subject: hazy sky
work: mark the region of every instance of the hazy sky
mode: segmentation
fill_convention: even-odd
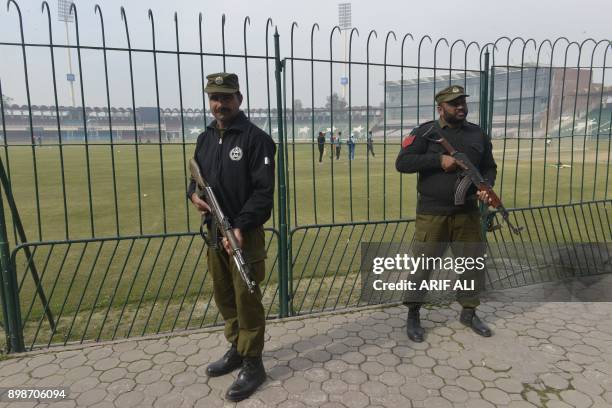
[[[374,28],[378,35],[370,42],[370,61],[383,63],[386,33],[393,29],[398,39],[389,39],[387,63],[400,64],[402,37],[410,32],[416,40],[406,42],[404,65],[417,65],[416,44],[424,34],[430,35],[434,43],[443,36],[451,43],[459,38],[484,44],[501,36],[533,38],[538,42],[563,36],[578,43],[589,37],[599,40],[611,38],[609,18],[612,14],[612,0],[520,0],[426,1],[356,0],[352,2],[352,24],[360,30],[353,42],[353,61],[365,61],[367,33]],[[195,51],[199,50],[198,13],[203,12],[203,38],[205,53],[221,52],[221,14],[226,14],[226,52],[243,54],[243,26],[245,17],[250,16],[250,25],[247,29],[248,54],[265,54],[265,22],[269,16],[280,32],[282,55],[288,58],[291,22],[298,22],[294,40],[296,57],[310,57],[310,30],[316,21],[321,29],[314,34],[314,58],[329,59],[329,32],[338,21],[338,2],[318,0],[298,1],[259,0],[198,1],[194,0],[159,1],[154,0],[97,0],[103,11],[108,47],[126,47],[125,30],[119,12],[121,4],[125,7],[133,48],[151,49],[151,28],[146,10],[153,9],[157,49],[176,50],[174,11],[178,13],[181,50]],[[29,49],[28,61],[33,103],[53,104],[49,48]],[[25,92],[21,51],[18,47],[0,46],[0,76],[4,93],[25,104]],[[82,57],[86,105],[106,105],[102,52],[83,50]],[[126,106],[131,105],[128,58],[125,52],[108,52],[111,104]],[[155,104],[155,82],[151,54],[133,54],[137,105]],[[158,80],[161,106],[178,106],[178,80],[176,55],[158,56]],[[196,107],[202,103],[199,56],[181,57],[181,70],[184,105]],[[39,0],[20,0],[27,42],[48,42],[46,16],[41,12]],[[77,0],[81,44],[99,46],[101,42],[99,18],[94,12],[95,0]],[[254,106],[266,105],[265,61],[254,59],[249,61],[251,99]],[[20,41],[16,11],[0,7],[0,42]],[[295,97],[310,103],[310,64],[295,62]],[[315,63],[315,105],[323,103],[330,90],[329,63]],[[69,94],[64,75],[68,70],[65,49],[55,49],[59,104],[69,104]],[[353,104],[365,104],[365,67],[355,66],[352,74]],[[370,73],[371,99],[380,99],[384,71],[374,66]],[[57,21],[57,2],[50,0],[55,43],[66,42],[65,26]],[[448,67],[449,49],[442,42],[436,55],[438,67]],[[341,59],[344,52],[342,37],[335,32],[333,40],[334,59]],[[421,65],[433,67],[433,46],[425,42]],[[453,67],[464,69],[464,49],[458,44],[453,54]],[[222,69],[221,58],[206,57],[205,74]],[[473,46],[468,55],[468,69],[479,69],[479,52]],[[227,58],[228,69],[244,73],[244,59]],[[334,90],[340,92],[339,79],[344,67],[336,64],[332,75]],[[516,42],[509,63],[520,64],[522,45]],[[581,58],[582,66],[589,64],[592,45],[588,44]],[[577,65],[577,46],[568,52],[568,65]],[[498,65],[506,59],[507,41],[496,55]],[[389,68],[386,79],[399,79],[400,69]],[[535,48],[528,47],[525,60],[535,59]],[[73,72],[78,73],[77,53],[73,51]],[[555,53],[555,61],[563,61],[562,46]],[[405,69],[404,77],[415,77],[416,70]],[[550,59],[550,50],[544,48],[541,61]],[[274,53],[271,27],[269,42],[269,55]],[[71,43],[75,42],[74,25],[70,29]],[[77,105],[81,98],[77,83]],[[602,56],[605,47],[598,48]],[[433,75],[427,71],[420,76]]]

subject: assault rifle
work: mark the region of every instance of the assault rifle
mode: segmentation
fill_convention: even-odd
[[[228,219],[224,214],[211,187],[204,178],[196,161],[192,158],[189,163],[191,178],[196,184],[196,194],[205,200],[211,209],[211,213],[210,222],[214,237],[208,240],[204,229],[208,221],[206,215],[202,215],[202,223],[200,230],[202,236],[210,247],[216,248],[217,242],[216,235],[217,231],[221,232],[222,236],[228,240],[231,248],[231,255],[234,261],[242,279],[245,283],[250,293],[255,293],[256,283],[251,277],[252,275],[250,265],[246,263],[245,258]]]
[[[432,142],[440,144],[456,161],[458,166],[462,171],[461,178],[457,185],[455,192],[455,205],[463,205],[465,202],[467,191],[472,184],[476,186],[478,190],[486,192],[492,203],[488,204],[501,213],[503,219],[507,224],[513,233],[519,234],[523,227],[514,226],[509,219],[509,213],[503,205],[501,200],[490,186],[476,167],[469,159],[466,154],[457,151],[453,147],[442,135],[437,140],[435,135],[431,135],[426,138]],[[493,220],[495,217],[495,213],[491,213],[487,218],[487,227],[490,232],[501,227],[499,224],[493,226]]]

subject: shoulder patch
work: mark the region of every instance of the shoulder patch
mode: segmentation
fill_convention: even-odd
[[[416,135],[415,135],[411,133],[411,134],[405,137],[404,138],[402,141],[402,148],[404,148],[404,149],[408,147],[413,143],[416,138]]]

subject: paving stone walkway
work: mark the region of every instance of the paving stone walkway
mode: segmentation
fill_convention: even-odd
[[[513,407],[612,407],[612,303],[502,303],[488,302],[479,308],[480,314],[496,333],[490,338],[481,338],[458,322],[458,305],[423,310],[422,321],[428,335],[424,343],[416,344],[407,339],[404,330],[406,308],[400,305],[272,322],[268,323],[264,359],[269,378],[263,387],[251,398],[240,403],[238,407],[428,407]],[[0,362],[0,387],[69,387],[69,396],[64,401],[51,403],[0,403],[0,407],[93,407],[97,408],[148,407],[172,408],[234,406],[223,401],[224,393],[236,374],[207,379],[204,367],[225,352],[226,346],[222,333],[215,330],[159,338],[134,340],[22,355]]]

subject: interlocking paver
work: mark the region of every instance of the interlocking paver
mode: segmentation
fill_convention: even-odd
[[[117,368],[113,368],[102,373],[99,378],[100,381],[110,383],[118,380],[122,378],[124,378],[128,371],[124,368],[118,367]]]
[[[452,367],[444,365],[437,365],[433,367],[433,372],[438,376],[446,380],[452,380],[456,379],[459,375],[459,374],[458,370]]]
[[[511,400],[507,393],[499,389],[495,388],[485,388],[481,393],[483,398],[491,402],[496,405],[507,405]]]
[[[309,381],[301,376],[294,376],[284,381],[283,386],[288,393],[293,394],[298,394],[305,391],[309,388]]]
[[[131,379],[125,378],[120,379],[109,384],[106,388],[107,392],[112,396],[117,396],[128,392],[133,390],[136,385],[135,381]]]
[[[344,381],[337,379],[330,379],[322,384],[322,390],[328,394],[335,394],[340,395],[348,390],[348,384]]]
[[[358,391],[349,391],[344,393],[342,397],[342,403],[346,406],[350,408],[361,408],[366,407],[369,403],[369,399],[367,395],[362,392]]]
[[[368,381],[360,386],[361,391],[366,395],[370,397],[380,397],[388,394],[388,387],[384,384],[377,381]]]
[[[150,369],[153,365],[152,361],[148,360],[141,360],[135,361],[127,366],[127,370],[130,372],[135,373],[139,373]]]
[[[41,354],[43,355],[38,355],[33,357],[26,362],[27,366],[31,368],[34,368],[48,364],[54,361],[55,360],[55,356],[54,355],[46,354]]]
[[[361,370],[351,369],[352,370],[348,370],[343,373],[341,379],[350,384],[361,384],[366,382],[367,380],[367,374]]]
[[[150,354],[148,354],[143,350],[137,349],[135,350],[130,350],[124,351],[119,353],[119,358],[122,362],[126,362],[130,363],[135,362],[141,360],[150,360]]]
[[[441,397],[430,397],[424,401],[424,406],[430,408],[451,408],[452,404],[447,400]]]
[[[155,401],[154,406],[156,408],[180,407],[184,399],[180,392],[172,392],[161,396]]]
[[[89,391],[95,387],[100,383],[96,377],[85,377],[70,386],[70,391],[79,393]]]
[[[407,378],[398,373],[394,371],[383,372],[379,377],[380,381],[388,386],[396,386],[398,387],[402,385],[406,382]]]
[[[115,406],[118,408],[130,408],[137,407],[143,401],[145,397],[144,393],[137,391],[130,391],[119,396],[114,402]]]
[[[163,375],[160,370],[152,369],[139,373],[135,378],[136,382],[140,384],[149,384],[154,383],[161,379]]]
[[[404,334],[406,307],[398,306],[340,314],[271,322],[267,328],[264,360],[269,380],[252,398],[236,405],[240,407],[335,407],[458,407],[480,408],[500,406],[522,408],[546,405],[550,407],[612,406],[612,326],[608,318],[612,309],[611,304],[539,304],[488,302],[479,307],[480,314],[496,331],[492,339],[480,338],[457,322],[459,306],[425,309],[422,317],[426,332],[426,343],[411,343]],[[223,395],[237,373],[210,379],[205,374],[206,365],[220,357],[227,349],[227,343],[219,330],[161,338],[132,340],[66,350],[56,350],[0,361],[0,386],[64,386],[70,389],[70,399],[51,404],[41,404],[39,408],[86,406],[102,408],[175,406],[182,408],[224,406]]]
[[[575,390],[565,390],[560,393],[560,396],[563,401],[572,406],[577,408],[590,407],[593,403],[592,399],[587,395],[579,391]]]
[[[154,341],[149,343],[145,345],[144,349],[142,351],[147,354],[151,355],[155,355],[163,352],[169,348],[168,344],[163,340],[157,340],[159,341]]]
[[[79,407],[84,407],[93,405],[103,400],[107,395],[107,391],[96,388],[83,393],[77,398],[76,402]]]
[[[463,402],[467,401],[469,396],[467,392],[463,389],[456,386],[450,385],[446,385],[440,390],[442,397],[454,403]]]
[[[175,361],[161,366],[161,372],[165,374],[172,375],[173,375],[184,372],[186,370],[187,366],[184,362],[179,361]]]
[[[197,382],[198,377],[195,372],[182,372],[177,374],[172,377],[171,382],[174,386],[183,387],[191,385]]]

